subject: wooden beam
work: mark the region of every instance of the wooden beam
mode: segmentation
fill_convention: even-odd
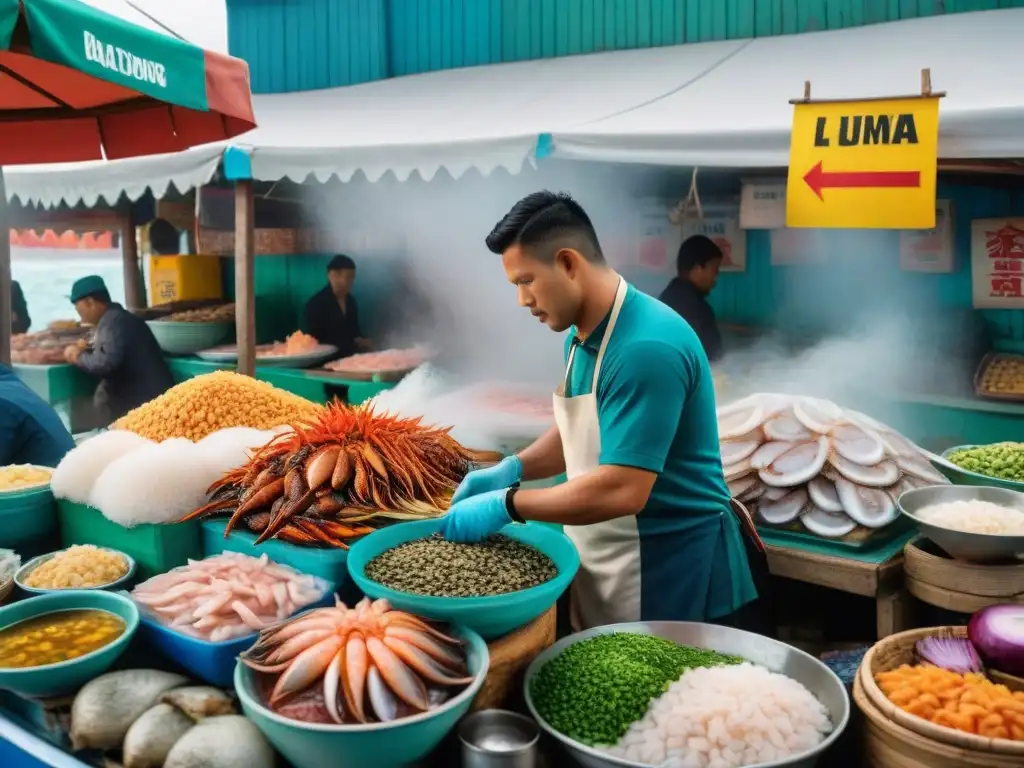
[[[253,183],[250,179],[235,182],[235,300],[236,334],[238,357],[238,372],[250,376],[255,375],[255,311],[254,278],[255,265],[254,254],[254,200]]]
[[[12,306],[10,235],[8,207],[3,176],[3,171],[0,167],[0,363],[11,366]]]
[[[130,207],[120,217],[119,228],[122,252],[123,279],[125,290],[125,304],[128,309],[144,309],[146,304],[142,287],[142,278],[139,259],[135,221]]]

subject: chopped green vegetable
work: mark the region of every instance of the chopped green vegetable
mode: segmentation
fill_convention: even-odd
[[[1024,482],[1024,443],[1004,442],[955,451],[948,457],[950,462],[966,470],[990,477],[1017,482]]]
[[[571,646],[542,667],[532,682],[530,693],[538,712],[551,727],[574,740],[590,745],[608,745],[616,743],[632,723],[643,717],[653,699],[659,696],[688,669],[742,663],[742,658],[677,644],[661,638],[631,633],[613,633],[598,636]]]

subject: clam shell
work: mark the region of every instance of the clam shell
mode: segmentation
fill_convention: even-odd
[[[762,497],[769,488],[766,486],[757,479],[756,482],[741,495],[737,497],[737,500],[743,503],[748,503],[756,500]]]
[[[764,486],[765,489],[762,495],[762,499],[769,501],[776,501],[782,498],[789,493],[791,489],[783,487]]]
[[[790,523],[797,518],[802,510],[808,503],[808,494],[804,488],[796,488],[777,501],[760,501],[758,507],[758,514],[765,522],[774,525],[782,525]]]
[[[910,476],[927,484],[948,484],[949,480],[935,469],[927,458],[921,454],[916,453],[900,454],[895,458],[895,462],[900,470],[905,474]]]
[[[796,400],[793,405],[793,411],[795,418],[809,430],[819,434],[829,434],[833,428],[845,422],[847,418],[843,409],[836,405],[827,401],[814,398],[802,398]]]
[[[754,469],[759,470],[767,468],[776,459],[784,453],[795,447],[797,443],[781,442],[773,442],[764,443],[750,457],[751,465]]]
[[[829,464],[844,478],[858,485],[874,488],[883,488],[891,485],[898,481],[901,475],[900,471],[895,462],[887,459],[872,466],[866,466],[852,462],[837,454],[831,454],[828,459]]]
[[[764,421],[763,430],[764,436],[771,440],[786,442],[795,442],[813,439],[812,432],[798,420],[791,409],[787,409]]]
[[[856,522],[843,512],[837,513],[824,510],[812,504],[800,514],[800,521],[807,530],[816,535],[825,538],[839,538],[848,534],[856,528]]]
[[[835,514],[843,513],[844,509],[839,499],[834,483],[823,475],[819,475],[811,480],[808,484],[809,497],[814,506],[823,511]]]
[[[765,417],[764,409],[756,400],[744,406],[726,413],[718,412],[718,427],[720,440],[729,440],[745,436],[761,426]]]
[[[895,503],[887,492],[878,488],[861,487],[844,478],[839,478],[836,482],[836,489],[845,511],[855,522],[866,527],[875,529],[883,527],[895,520],[899,513]]]
[[[779,487],[793,487],[804,484],[814,478],[823,468],[828,457],[829,444],[827,437],[821,436],[818,440],[799,443],[777,457],[767,466],[759,471],[759,476],[764,484]]]
[[[731,440],[720,440],[720,451],[723,465],[733,465],[752,455],[764,441],[764,436],[759,428],[745,435]]]
[[[886,457],[886,449],[881,440],[874,434],[856,425],[842,425],[837,427],[831,432],[832,445],[835,452],[851,462],[866,466],[875,465]]]

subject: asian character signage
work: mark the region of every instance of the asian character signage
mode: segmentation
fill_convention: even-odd
[[[1024,218],[1009,219],[985,219],[972,221],[971,257],[973,302],[974,308],[1001,309],[1024,309]]]

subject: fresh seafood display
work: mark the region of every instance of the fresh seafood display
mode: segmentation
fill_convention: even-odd
[[[736,500],[756,507],[761,522],[781,527],[799,522],[809,532],[825,538],[841,538],[859,529],[879,529],[893,522],[899,515],[896,500],[903,491],[920,486],[948,483],[916,445],[887,426],[863,414],[842,408],[826,400],[788,395],[756,394],[718,409],[718,423],[722,461],[731,494]]]
[[[253,453],[252,461],[226,474],[210,488],[211,500],[184,519],[230,514],[226,534],[241,522],[258,535],[257,544],[275,537],[296,544],[324,547],[347,547],[350,541],[374,530],[374,526],[387,521],[437,517],[449,506],[452,493],[474,463],[494,463],[501,454],[468,450],[449,436],[448,430],[424,427],[419,420],[378,414],[370,407],[353,408],[336,402],[326,407],[311,426],[299,425],[292,431],[278,436]]]
[[[33,568],[23,579],[23,583],[29,587],[48,590],[94,588],[113,583],[127,574],[129,569],[128,562],[123,554],[111,550],[90,545],[75,545],[57,552],[51,557]]]
[[[92,329],[76,325],[74,328],[49,329],[44,331],[13,335],[11,339],[11,355],[13,363],[33,365],[56,365],[65,363],[64,351],[67,346],[78,344],[84,346]]]
[[[145,612],[176,631],[213,642],[220,642],[255,633],[322,599],[330,586],[313,576],[299,573],[269,560],[266,555],[256,558],[237,553],[226,552],[200,561],[193,561],[137,585],[130,596]]]
[[[387,601],[363,599],[353,609],[338,601],[335,607],[319,609],[261,632],[256,644],[239,658],[254,671],[275,676],[266,704],[273,710],[286,715],[285,704],[311,687],[322,690],[323,704],[332,722],[339,724],[386,722],[433,708],[474,680],[468,672],[461,642],[420,618],[392,608]]]
[[[365,569],[366,577],[389,588],[418,595],[450,597],[474,597],[504,594],[531,588],[555,578],[558,572],[552,559],[534,547],[507,536],[495,535],[480,543],[454,543],[437,534],[427,538],[406,542],[382,553],[368,562]]]
[[[353,355],[328,363],[323,367],[327,370],[338,372],[348,372],[366,374],[409,371],[414,369],[428,360],[432,357],[430,350],[418,346],[405,349],[391,349]]]
[[[320,346],[320,342],[316,338],[301,331],[295,331],[282,342],[275,342],[269,345],[262,345],[257,348],[257,356],[265,357],[302,355],[316,352]]]
[[[162,322],[214,323],[230,323],[235,321],[235,303],[229,303],[220,305],[179,311],[156,319]]]

